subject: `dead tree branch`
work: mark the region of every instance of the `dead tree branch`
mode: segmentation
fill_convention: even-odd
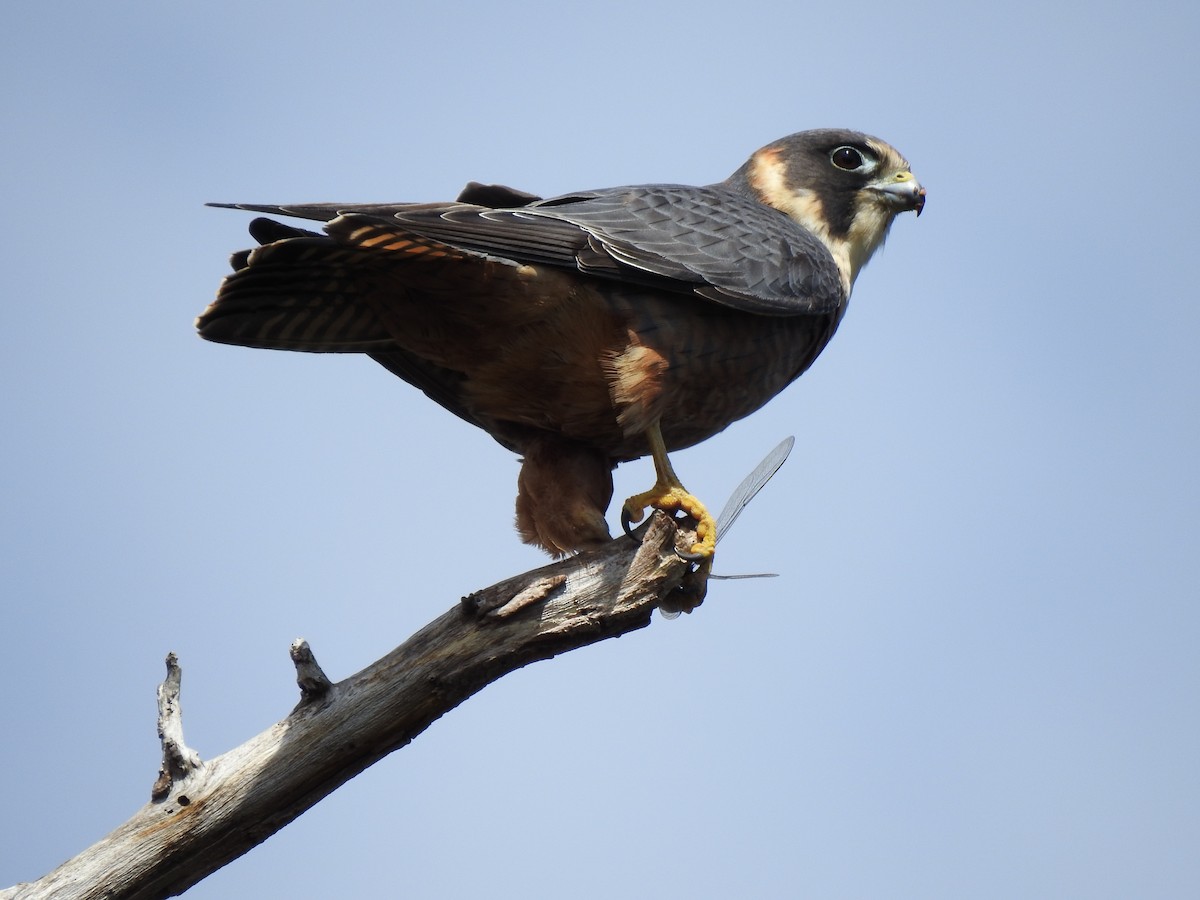
[[[525,665],[648,625],[654,608],[689,609],[702,599],[704,584],[696,582],[694,567],[674,553],[676,539],[690,547],[691,536],[679,533],[669,518],[658,512],[645,531],[641,545],[622,539],[600,549],[510,579],[467,597],[378,662],[335,685],[323,674],[306,642],[298,641],[290,648],[302,699],[285,719],[240,746],[206,762],[184,743],[179,701],[180,670],[173,653],[167,658],[168,676],[159,690],[159,729],[164,761],[147,804],[115,831],[41,879],[0,891],[0,899],[69,898],[147,900],[177,895],[266,839],[365,768],[413,740],[431,723],[492,682]]]

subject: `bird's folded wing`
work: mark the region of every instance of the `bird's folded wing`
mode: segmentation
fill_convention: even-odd
[[[758,315],[835,315],[845,302],[838,267],[821,241],[780,212],[750,198],[719,187],[649,185],[577,193],[502,209],[465,202],[416,204],[301,204],[295,205],[213,204],[329,222],[343,213],[391,221],[414,233],[469,250],[522,263],[572,268],[593,276],[694,295]],[[522,202],[526,195],[508,188],[497,188],[500,199]],[[468,187],[464,197],[481,200],[483,186]]]
[[[583,192],[533,203],[514,209],[489,209],[459,204],[435,211],[427,207],[409,207],[391,214],[408,227],[452,244],[532,263],[573,267],[592,275],[690,293],[746,311],[771,315],[832,314],[844,302],[839,271],[822,242],[781,213],[751,199],[721,188],[656,185]]]

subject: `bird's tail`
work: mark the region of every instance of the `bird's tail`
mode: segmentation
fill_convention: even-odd
[[[340,244],[328,237],[264,218],[253,221],[249,232],[262,246],[232,255],[231,263],[235,271],[224,280],[214,301],[195,322],[200,335],[207,340],[252,347],[323,352],[364,352],[390,345],[392,340],[368,301],[373,281],[372,256],[359,247]]]

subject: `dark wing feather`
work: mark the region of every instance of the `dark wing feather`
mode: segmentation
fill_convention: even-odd
[[[625,265],[690,284],[697,293],[723,304],[759,314],[826,314],[835,312],[844,300],[838,268],[823,244],[812,234],[780,212],[737,193],[717,187],[648,186],[595,192],[582,201],[562,203],[547,202],[548,209],[589,230],[610,257]]]
[[[475,202],[412,204],[315,204],[280,206],[241,204],[213,204],[325,221],[346,213],[394,220],[413,232],[462,248],[523,263],[573,268],[590,275],[692,294],[738,309],[765,315],[835,315],[846,301],[835,261],[816,237],[783,214],[752,199],[722,187],[652,185],[591,191],[525,203],[532,196],[511,189],[471,184],[461,197]],[[522,204],[505,209],[484,205],[499,201]]]
[[[666,185],[621,188],[575,194],[526,205],[517,209],[482,209],[470,206],[448,207],[439,212],[424,206],[393,211],[393,216],[412,229],[452,244],[525,262],[575,267],[588,274],[695,293],[722,304],[763,315],[834,314],[844,301],[839,272],[832,257],[817,238],[778,211],[726,189]]]
[[[377,204],[327,203],[293,204],[289,205],[222,203],[206,203],[208,207],[234,209],[280,215],[326,222],[331,221],[343,212],[347,212],[384,217],[410,210],[431,210],[439,213],[462,203],[476,207],[513,209],[543,200],[539,196],[503,185],[487,184],[472,181],[465,185],[455,203],[383,203]]]

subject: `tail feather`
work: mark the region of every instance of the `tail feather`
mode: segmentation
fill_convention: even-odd
[[[214,301],[195,322],[200,335],[209,341],[261,348],[322,352],[370,352],[395,348],[395,336],[379,313],[381,302],[392,305],[407,285],[443,281],[455,271],[460,279],[480,264],[518,270],[516,263],[443,243],[373,216],[346,214],[331,221],[326,236],[260,217],[251,223],[250,232],[263,245],[232,255],[233,273],[225,278]]]
[[[365,352],[393,344],[366,296],[372,280],[359,264],[351,271],[348,265],[350,253],[322,236],[286,237],[233,258],[236,271],[224,280],[213,303],[201,314],[196,323],[200,335],[207,340],[252,347],[327,352]]]

